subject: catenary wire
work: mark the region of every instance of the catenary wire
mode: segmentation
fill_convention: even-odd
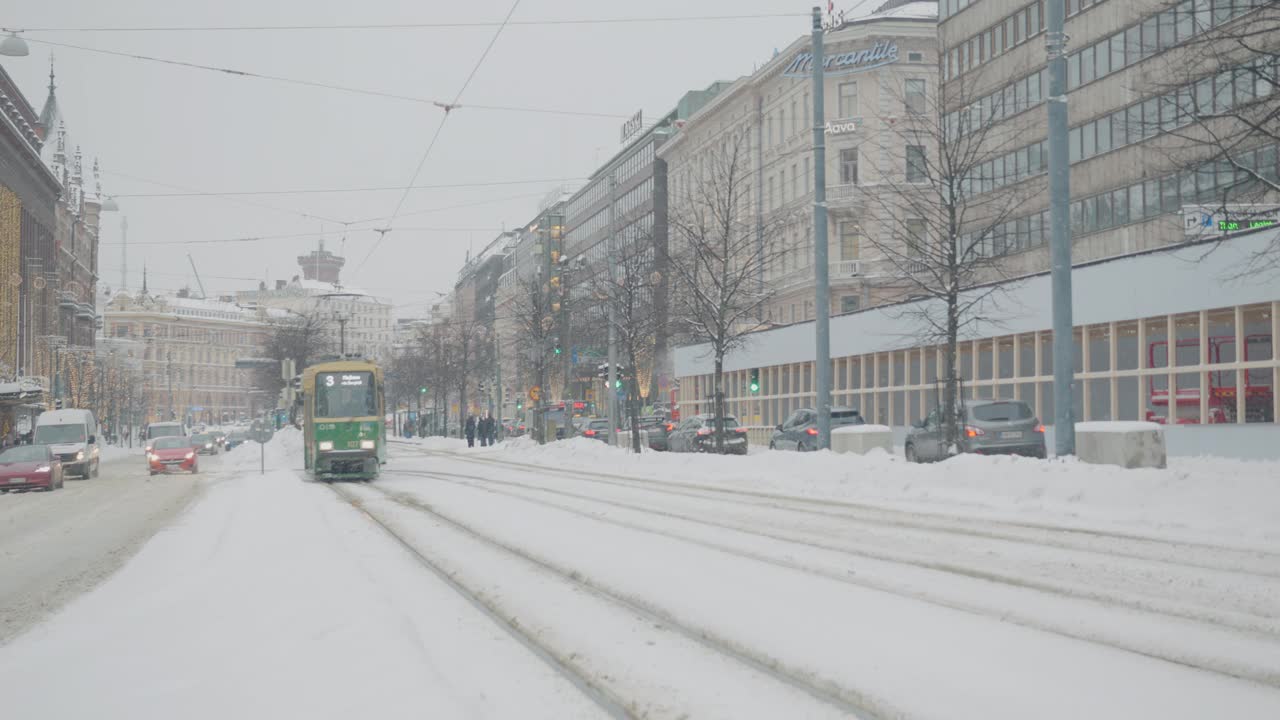
[[[25,38],[28,42],[63,48],[214,72],[233,76],[266,80],[315,88],[386,98],[431,105],[442,105],[442,101],[382,91],[351,87],[322,82],[203,64],[134,53],[96,48],[35,38]],[[612,119],[627,118],[624,114],[494,105],[469,105],[465,107],[469,109],[547,114]]]
[[[697,22],[776,19],[808,17],[808,13],[756,13],[744,14],[607,18],[565,18],[557,19],[501,21],[473,21],[367,24],[196,26],[33,27],[21,28],[22,32],[224,32],[360,30],[396,30],[481,28],[505,25],[520,26],[592,25]]]
[[[403,192],[417,190],[441,189],[484,188],[490,187],[552,183],[559,183],[582,180],[588,178],[544,178],[538,179],[436,184],[429,185],[352,187],[346,188],[309,188],[274,190],[212,191],[196,191],[165,193],[124,193],[114,194],[111,196],[118,199],[131,198],[152,198],[217,197],[350,193],[399,191]],[[340,223],[347,222],[321,218],[317,218]]]
[[[341,220],[299,210],[230,196],[225,193],[207,193],[195,190],[187,186],[153,180],[118,171],[103,169],[103,174],[181,191],[189,196],[202,196],[219,197],[239,204],[267,209],[282,213],[339,224],[344,224]],[[113,198],[127,198],[144,197],[146,194],[112,194]]]
[[[413,186],[417,181],[425,164],[441,135],[454,107],[458,105],[462,96],[471,83],[496,43],[503,30],[520,4],[521,0],[514,0],[502,23],[496,29],[478,60],[474,65],[451,103],[443,105],[444,113],[432,137],[420,159],[410,181],[406,186],[393,212],[389,217],[376,242],[354,271],[359,272],[380,246],[396,220]]]

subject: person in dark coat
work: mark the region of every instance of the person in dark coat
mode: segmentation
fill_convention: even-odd
[[[488,418],[489,422],[489,445],[492,446],[496,445],[498,433],[500,426],[498,419],[491,416]]]
[[[466,421],[465,428],[465,434],[467,441],[469,447],[474,447],[477,425],[476,417],[473,415],[469,415]]]

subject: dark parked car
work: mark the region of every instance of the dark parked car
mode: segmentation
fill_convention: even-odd
[[[48,444],[15,446],[7,449],[0,455],[0,491],[38,489],[52,491],[63,487],[63,468],[60,460]]]
[[[962,421],[959,431],[958,448],[960,452],[987,454],[1016,454],[1042,458],[1046,457],[1045,429],[1026,402],[1014,400],[965,400],[960,412]],[[941,460],[951,456],[946,445],[941,408],[937,408],[926,418],[911,427],[905,443],[905,454],[908,461],[925,462]]]
[[[814,451],[817,447],[817,413],[815,409],[803,408],[797,410],[782,423],[775,428],[769,444],[770,449],[805,451]],[[844,426],[866,424],[858,409],[843,407],[834,407],[831,411],[831,425],[833,429]]]
[[[605,442],[609,442],[609,426],[610,424],[608,419],[590,419],[580,427],[580,434],[584,437],[599,440]]]
[[[225,449],[229,451],[249,440],[247,432],[237,430],[229,433],[225,443]]]
[[[669,449],[673,452],[716,452],[716,443],[715,430],[718,424],[723,428],[723,452],[746,455],[748,446],[747,429],[739,426],[735,417],[725,416],[719,424],[711,414],[702,414],[685,419],[673,430],[668,433]]]

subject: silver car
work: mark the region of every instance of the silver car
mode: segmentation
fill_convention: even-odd
[[[997,399],[993,400],[967,400],[962,403],[961,416],[963,421],[959,430],[958,448],[960,452],[986,454],[1016,454],[1041,458],[1046,458],[1045,429],[1028,403],[1017,400]],[[950,456],[946,445],[941,408],[936,408],[928,417],[911,427],[905,443],[906,460],[913,462],[927,462],[945,459]]]

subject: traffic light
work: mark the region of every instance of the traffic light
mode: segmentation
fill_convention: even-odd
[[[615,380],[615,389],[621,389],[623,386],[623,381],[619,378]]]
[[[516,403],[516,409],[520,411],[523,407],[523,399],[521,398],[517,398]]]
[[[420,394],[426,394],[428,390],[426,386],[421,386],[419,389]]]
[[[749,389],[752,394],[758,394],[760,390],[759,369],[752,369],[750,373],[750,378]]]
[[[562,347],[558,345],[554,346],[554,351],[555,355],[561,355],[562,353]]]

